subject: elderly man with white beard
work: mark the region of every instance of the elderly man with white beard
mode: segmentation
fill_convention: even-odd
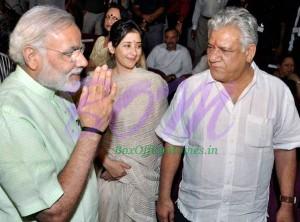
[[[80,72],[88,64],[83,55],[84,48],[82,44],[80,31],[75,24],[72,16],[63,10],[48,6],[37,6],[27,12],[22,16],[11,35],[10,42],[10,56],[18,64],[16,70],[3,83],[0,88],[0,192],[0,221],[12,222],[27,221],[64,221],[93,222],[98,221],[98,203],[97,186],[93,163],[101,137],[108,125],[117,86],[111,82],[111,73],[106,67],[96,68],[89,84],[84,86],[77,110],[74,104],[69,100],[66,92],[76,92],[80,86]]]

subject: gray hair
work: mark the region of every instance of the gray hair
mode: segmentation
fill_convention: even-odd
[[[257,22],[255,18],[252,14],[248,13],[250,12],[244,8],[230,7],[228,7],[220,11],[208,21],[208,34],[210,35],[212,31],[226,26],[230,26],[232,25],[238,27],[242,35],[241,39],[241,43],[244,50],[249,44],[253,44],[257,45],[258,39],[257,29],[258,27]]]
[[[27,46],[36,46],[43,43],[48,34],[55,31],[60,30],[73,24],[75,24],[74,19],[72,15],[61,9],[51,6],[36,6],[28,11],[21,17],[12,33],[11,32],[10,38],[9,53],[12,59],[17,63],[24,66],[25,62],[23,56],[23,49]]]

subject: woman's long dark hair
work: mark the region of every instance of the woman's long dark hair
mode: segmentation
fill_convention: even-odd
[[[107,8],[104,14],[104,18],[102,20],[102,24],[101,24],[103,32],[104,37],[109,35],[109,32],[105,29],[104,25],[105,21],[105,17],[106,17],[108,11],[113,8],[118,9],[120,13],[121,19],[128,19],[128,14],[124,8],[118,4],[114,3],[111,3]]]
[[[141,31],[138,25],[132,20],[128,20],[120,19],[122,20],[117,21],[112,25],[109,37],[109,41],[111,41],[113,46],[114,47],[116,48],[122,40],[128,33],[135,32],[139,33],[141,35],[142,32]]]

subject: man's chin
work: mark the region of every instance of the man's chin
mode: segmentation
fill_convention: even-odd
[[[70,92],[70,93],[74,93],[78,91],[80,87],[81,86],[80,81],[75,81],[77,82],[72,82],[65,85],[61,91]]]
[[[167,44],[167,50],[171,51],[176,50],[176,45],[172,44]]]

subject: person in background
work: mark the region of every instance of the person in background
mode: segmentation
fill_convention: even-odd
[[[122,8],[114,4],[112,4],[107,10],[105,13],[103,27],[104,27],[104,31],[103,36],[98,37],[91,52],[88,67],[88,69],[93,69],[97,66],[101,66],[107,63],[110,68],[114,65],[113,64],[109,55],[107,45],[108,45],[109,33],[111,29],[111,26],[117,21],[121,19],[123,14],[122,12]]]
[[[274,74],[287,84],[287,85],[290,89],[293,95],[295,100],[296,106],[298,109],[299,111],[300,93],[300,80],[299,76],[295,73],[295,61],[292,55],[291,54],[287,54],[282,56],[279,62],[278,70],[276,70]]]
[[[82,4],[81,0],[66,0],[66,6],[65,4],[66,11],[70,13],[74,17],[76,25],[78,26],[80,30],[82,30],[83,24],[83,2]]]
[[[150,1],[144,0],[135,0],[132,6],[132,10],[134,14],[135,18],[143,32],[143,47],[145,55],[147,56],[155,46],[163,42],[163,38],[165,18],[166,0],[154,0]]]
[[[103,25],[105,31],[103,36],[98,37],[98,38],[95,43],[89,59],[88,70],[94,69],[97,66],[101,66],[105,64],[107,64],[109,68],[113,68],[115,65],[114,61],[110,54],[109,54],[107,46],[109,37],[109,33],[111,28],[114,23],[122,18],[125,19],[127,18],[127,14],[122,7],[114,3],[111,3],[106,13],[105,12],[105,17]],[[141,67],[146,68],[146,64],[144,55],[143,53],[140,60],[138,63],[138,67]]]
[[[288,8],[284,11],[286,11],[286,24],[285,39],[287,43],[288,41],[287,48],[288,52],[292,54],[294,57],[296,64],[300,64],[300,58],[299,54],[300,48],[300,2],[297,0],[290,0],[286,3],[283,5]],[[300,73],[300,66],[298,66],[296,70],[297,73]]]
[[[100,146],[99,161],[104,168],[99,174],[98,183],[99,187],[100,213],[100,222],[134,222],[145,221],[156,222],[155,203],[157,197],[162,147],[162,142],[156,135],[154,131],[167,107],[167,83],[158,75],[141,68],[137,68],[137,64],[142,54],[142,47],[141,32],[138,26],[132,21],[119,20],[115,22],[111,29],[108,46],[109,50],[113,55],[116,65],[112,70],[113,81],[117,83],[118,87],[118,91],[113,111],[111,123],[101,142]]]
[[[194,75],[180,85],[171,104],[156,130],[157,135],[166,142],[161,167],[159,195],[157,206],[158,219],[162,222],[180,221],[223,222],[263,222],[267,221],[267,213],[270,179],[275,159],[277,175],[280,186],[280,197],[281,205],[277,213],[277,221],[293,222],[293,211],[295,202],[294,189],[296,174],[296,147],[300,147],[300,121],[291,92],[285,84],[277,78],[259,69],[253,61],[255,55],[258,38],[257,29],[258,25],[255,18],[245,8],[232,8],[228,7],[219,12],[208,21],[208,43],[207,54],[209,69],[198,75]],[[176,207],[174,207],[170,194],[173,179],[180,162],[184,150],[182,178],[179,188],[179,194]]]
[[[155,46],[147,58],[147,67],[153,69],[157,69],[159,70],[168,76],[173,75],[178,78],[185,74],[191,74],[192,70],[192,64],[191,57],[188,50],[183,45],[178,44],[179,36],[178,31],[174,28],[169,28],[165,30],[164,43]]]
[[[193,74],[200,73],[204,71],[210,67],[208,67],[207,54],[204,54],[201,58],[198,64],[193,68],[192,73]]]
[[[180,37],[179,42],[184,45],[186,45],[188,28],[188,22],[189,22],[187,18],[190,11],[191,5],[191,0],[168,0],[167,9],[166,7],[167,27],[170,28],[176,28],[176,29],[180,35]]]
[[[112,4],[116,4],[120,6],[125,10],[128,17],[128,19],[132,19],[132,14],[131,7],[132,9],[133,0],[109,0],[108,3],[108,5]]]
[[[196,0],[195,6],[192,19],[192,31],[191,33],[192,37],[195,41],[195,56],[193,62],[195,66],[200,60],[203,54],[207,48],[208,35],[207,34],[207,23],[209,19],[217,13],[217,12],[225,7],[227,3],[227,0]]]
[[[2,83],[7,76],[15,69],[15,65],[8,56],[9,55],[3,54],[5,53],[0,52],[0,83]]]
[[[8,55],[9,42],[9,38],[10,34],[14,28],[20,16],[4,1],[0,2],[0,83],[3,82],[6,77],[15,69],[15,65]]]
[[[102,21],[104,17],[104,13],[106,5],[106,0],[96,1],[98,0],[80,0],[80,3],[82,7],[83,11],[83,24],[82,31],[83,33],[100,35],[103,33],[102,26]]]
[[[65,0],[29,0],[29,9],[33,8],[34,6],[41,5],[49,5],[57,7],[61,9],[65,9]]]
[[[101,137],[109,122],[111,115],[112,106],[116,93],[116,85],[111,83],[111,72],[105,67],[97,68],[91,78],[91,83],[84,86],[77,111],[67,92],[76,92],[80,86],[80,72],[88,64],[83,55],[84,48],[81,42],[81,34],[72,16],[65,11],[52,6],[36,6],[22,16],[11,34],[10,39],[9,53],[14,62],[18,64],[15,72],[11,73],[0,86],[0,131],[1,135],[0,148],[0,221],[10,222],[35,221],[51,221],[94,222],[98,220],[98,209],[97,184],[93,163]],[[82,127],[78,124],[79,119]]]

